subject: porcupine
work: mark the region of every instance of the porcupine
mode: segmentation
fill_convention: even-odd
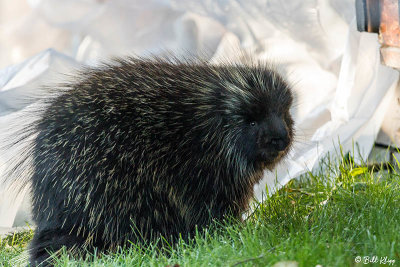
[[[48,260],[51,253],[63,247],[80,250],[94,248],[106,252],[133,242],[153,241],[162,236],[170,240],[176,240],[180,235],[185,238],[206,227],[214,220],[222,220],[228,215],[240,219],[243,212],[247,209],[253,193],[253,186],[262,179],[263,169],[272,169],[289,151],[293,138],[293,121],[289,111],[293,99],[290,87],[284,78],[269,64],[254,63],[250,65],[230,64],[211,65],[201,61],[189,61],[129,58],[115,60],[100,67],[87,68],[78,74],[75,81],[68,83],[63,93],[51,99],[40,118],[34,125],[36,135],[33,146],[33,173],[31,179],[33,218],[37,226],[30,248],[30,262],[33,267],[41,263],[52,265]]]

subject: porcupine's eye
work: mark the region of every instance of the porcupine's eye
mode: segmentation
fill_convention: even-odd
[[[252,121],[251,123],[250,121],[250,126],[253,127],[254,127],[258,124],[254,121]]]

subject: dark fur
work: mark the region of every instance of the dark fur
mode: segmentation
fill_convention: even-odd
[[[289,113],[292,97],[290,89],[284,80],[270,67],[259,64],[252,66],[228,65],[213,66],[200,62],[171,62],[158,59],[142,60],[132,58],[128,60],[117,60],[112,64],[83,71],[63,94],[53,99],[35,126],[37,137],[34,142],[33,155],[34,169],[32,179],[33,213],[37,228],[31,246],[31,265],[36,265],[64,246],[68,249],[97,248],[103,252],[132,242],[151,241],[162,235],[169,240],[176,240],[181,233],[185,239],[198,228],[203,229],[213,220],[221,220],[228,214],[240,219],[242,212],[246,210],[253,193],[253,187],[261,178],[264,167],[271,169],[289,150],[293,134],[293,122]]]

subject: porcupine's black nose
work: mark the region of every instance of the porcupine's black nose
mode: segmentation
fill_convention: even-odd
[[[289,144],[290,140],[285,122],[280,118],[276,116],[271,116],[263,127],[261,141],[263,147],[271,151],[275,151],[279,152],[285,150]]]
[[[268,145],[269,145],[275,148],[275,150],[280,151],[281,151],[285,150],[288,145],[289,141],[288,140],[287,135],[285,136],[276,138],[272,138],[269,143]]]

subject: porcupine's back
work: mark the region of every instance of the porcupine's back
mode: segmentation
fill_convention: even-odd
[[[200,225],[208,223],[207,210],[199,205],[198,214],[188,214],[187,205],[197,205],[199,195],[211,202],[223,201],[213,196],[223,182],[207,179],[217,172],[210,167],[222,168],[220,175],[228,171],[214,156],[221,150],[219,146],[204,148],[202,142],[207,128],[218,127],[217,111],[219,94],[213,87],[218,88],[218,79],[213,69],[199,65],[179,65],[162,62],[133,60],[118,63],[115,67],[110,65],[96,70],[86,70],[66,92],[52,101],[37,126],[38,136],[35,142],[34,159],[35,170],[32,181],[34,219],[41,230],[61,228],[65,232],[75,231],[83,240],[89,240],[99,248],[125,244],[127,240],[136,241],[131,226],[132,222],[145,240],[150,238],[151,233],[176,236],[180,233],[192,233],[195,224]],[[190,181],[191,177],[199,177],[199,171],[204,173],[204,181]],[[202,164],[204,160],[215,161],[211,164]],[[222,217],[223,207],[217,207]]]

